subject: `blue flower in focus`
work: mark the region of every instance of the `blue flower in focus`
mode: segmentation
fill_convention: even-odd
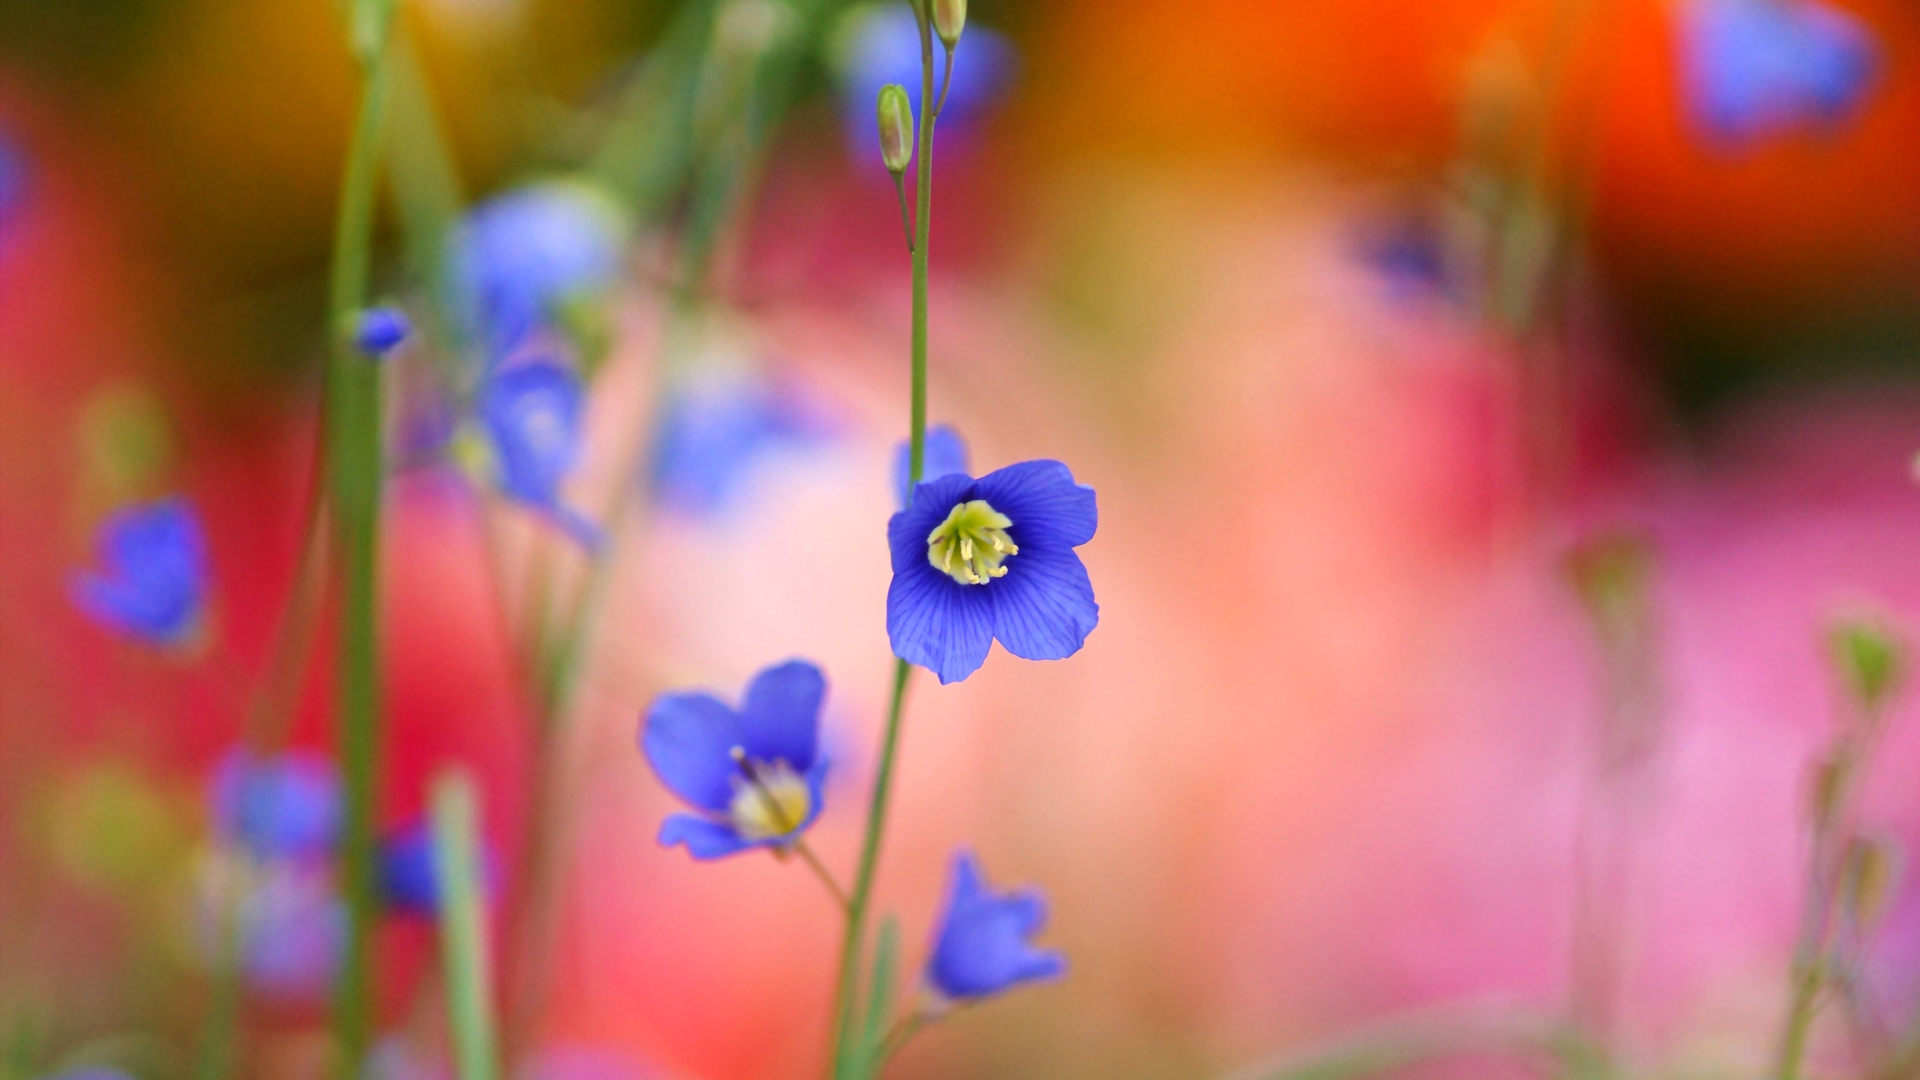
[[[1868,29],[1857,18],[1820,0],[1692,0],[1681,17],[1682,74],[1690,113],[1708,136],[1735,146],[1793,128],[1837,125],[1853,114],[1863,102],[1876,68],[1877,46]]]
[[[264,758],[240,748],[228,754],[214,773],[210,793],[216,828],[222,837],[241,846],[257,859],[309,859],[327,856],[338,842],[344,817],[340,778],[332,762],[319,753],[295,749]]]
[[[755,847],[789,848],[820,814],[827,761],[817,753],[820,711],[825,692],[825,678],[814,664],[794,659],[763,670],[750,683],[738,711],[705,693],[685,692],[661,695],[649,706],[639,733],[640,748],[662,783],[699,813],[672,815],[663,824],[658,838],[663,847],[684,844],[695,859],[715,859]]]
[[[388,834],[381,842],[378,855],[378,874],[381,893],[389,907],[403,914],[431,918],[436,917],[439,906],[439,891],[431,826],[426,819],[415,819]],[[482,888],[490,893],[495,883],[496,867],[491,846],[483,844],[480,854],[479,876]]]
[[[967,474],[969,470],[969,453],[965,441],[954,427],[947,425],[937,425],[926,430],[923,452],[922,481],[932,480],[954,474]],[[903,441],[896,447],[893,464],[893,483],[897,507],[905,509],[910,492],[910,442]]]
[[[891,517],[888,526],[893,575],[887,598],[887,629],[896,656],[934,671],[943,684],[964,679],[983,664],[995,637],[1013,655],[1032,660],[1064,659],[1078,651],[1098,621],[1098,608],[1087,572],[1073,549],[1092,540],[1098,524],[1095,491],[1076,483],[1065,464],[1041,459],[1003,468],[976,480],[961,472],[916,484],[908,506]]]
[[[411,323],[403,311],[393,306],[378,306],[364,309],[357,318],[354,329],[354,343],[364,355],[375,358],[383,358],[406,339],[411,332]]]
[[[539,330],[550,326],[567,303],[600,295],[614,284],[620,269],[624,230],[619,211],[609,200],[583,185],[556,182],[531,185],[508,191],[475,208],[454,238],[451,266],[456,310],[460,311],[470,333],[484,346],[490,364],[504,358]]]
[[[347,929],[346,907],[332,887],[328,869],[281,862],[267,865],[264,877],[245,895],[239,912],[241,969],[250,987],[261,994],[281,998],[311,1000],[320,998],[330,988],[341,956]]]
[[[199,626],[208,588],[209,568],[204,533],[198,514],[185,499],[177,496],[117,511],[104,522],[95,538],[101,570],[77,573],[69,589],[77,605],[93,619],[115,630],[160,645],[180,644]]]
[[[483,386],[477,409],[491,448],[496,482],[505,495],[546,514],[587,547],[596,547],[600,541],[600,531],[580,513],[560,502],[560,487],[579,462],[583,451],[584,392],[579,378],[569,368],[542,359],[508,368],[492,374]]]
[[[959,1002],[981,999],[1025,982],[1055,979],[1064,974],[1067,965],[1059,952],[1034,948],[1027,940],[1041,929],[1046,919],[1045,899],[1034,889],[998,895],[987,882],[974,853],[964,849],[954,856],[947,900],[925,972],[926,983],[945,1000]]]
[[[818,435],[821,428],[794,394],[754,374],[707,370],[672,390],[658,425],[653,456],[653,481],[656,498],[665,506],[694,515],[710,515],[728,508],[752,477],[755,467],[782,449],[804,445]]]
[[[920,101],[922,86],[920,39],[914,13],[904,4],[859,7],[844,17],[839,32],[839,59],[843,124],[856,154],[882,168],[874,107],[881,88],[890,83],[901,84],[909,95],[917,125],[924,116]],[[976,125],[1001,98],[1015,74],[1016,60],[1013,48],[1003,36],[970,19],[955,52],[955,69],[937,131],[960,135]],[[933,43],[936,95],[945,76],[945,52],[937,37]]]

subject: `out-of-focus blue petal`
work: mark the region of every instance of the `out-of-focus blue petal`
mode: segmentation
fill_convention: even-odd
[[[439,886],[436,871],[436,858],[430,822],[421,817],[406,823],[383,837],[379,848],[378,869],[381,894],[388,906],[403,914],[429,918],[437,917],[439,905]],[[483,891],[490,894],[497,887],[498,863],[492,845],[483,841],[478,854],[480,882]]]
[[[975,497],[973,480],[964,473],[955,473],[923,481],[915,486],[910,503],[889,519],[888,534],[892,570],[897,575],[916,566],[930,567],[927,562],[927,536],[940,525],[954,506]]]
[[[406,339],[411,332],[411,322],[403,311],[393,306],[377,306],[363,310],[356,321],[354,331],[355,346],[365,355],[375,358],[383,358]]]
[[[826,689],[825,677],[814,664],[796,659],[763,670],[749,683],[738,717],[740,745],[751,758],[769,762],[783,759],[798,773],[807,773],[814,765],[822,704]]]
[[[978,481],[978,496],[1013,521],[1007,532],[1024,552],[1030,545],[1070,549],[1089,542],[1096,533],[1098,518],[1095,490],[1076,483],[1068,467],[1058,461],[1036,460],[1014,464],[987,474]]]
[[[601,533],[588,519],[560,503],[560,488],[582,458],[584,393],[578,377],[569,368],[545,360],[509,366],[493,374],[483,386],[478,411],[492,448],[497,482],[505,495],[541,511],[585,546],[597,548]]]
[[[822,427],[796,393],[754,372],[716,369],[698,372],[672,389],[662,414],[655,438],[652,473],[655,496],[663,506],[691,515],[705,516],[723,512],[734,504],[753,477],[755,469],[779,451],[807,446],[822,434]]]
[[[210,793],[217,829],[224,838],[239,844],[258,859],[307,859],[327,856],[338,841],[344,815],[339,775],[331,761],[317,752],[294,750],[263,758],[241,748],[229,753],[214,772]]]
[[[844,126],[854,152],[882,170],[874,108],[881,88],[892,82],[904,87],[913,106],[917,131],[923,112],[920,103],[922,84],[920,38],[914,15],[904,4],[863,5],[844,16],[839,31],[839,66]],[[956,52],[954,74],[936,132],[965,135],[1004,97],[1018,66],[1015,51],[1006,38],[970,18]],[[945,75],[945,51],[936,37],[933,43],[936,95]]]
[[[4,253],[5,247],[17,221],[24,216],[29,190],[29,169],[28,158],[17,142],[4,132],[0,132],[0,253]]]
[[[743,742],[739,719],[735,712],[709,694],[681,692],[661,695],[652,702],[642,723],[640,742],[642,751],[662,783],[688,804],[715,813],[725,813],[731,803],[738,766],[731,756],[731,749]]]
[[[988,586],[961,585],[927,563],[923,544],[918,566],[896,571],[889,587],[887,599],[887,628],[894,655],[935,672],[942,685],[962,680],[982,666],[990,650],[993,634],[993,609]]]
[[[542,183],[507,191],[476,208],[453,239],[451,266],[456,308],[468,330],[485,347],[489,364],[504,359],[539,330],[549,326],[563,304],[575,298],[595,295],[611,287],[619,273],[625,228],[618,210],[607,198],[580,184]]]
[[[969,475],[969,452],[964,439],[953,426],[938,425],[928,429],[925,435],[922,482],[956,474]],[[910,441],[902,441],[896,448],[893,464],[893,477],[897,508],[905,509],[910,491]]]
[[[1012,655],[1029,660],[1059,660],[1075,654],[1098,623],[1099,609],[1084,564],[1072,550],[1035,546],[1022,548],[1020,553],[1007,560],[1008,575],[982,587],[993,600],[993,634]]]
[[[70,586],[75,603],[90,617],[113,629],[159,645],[174,644],[189,635],[199,622],[204,606],[209,574],[205,537],[198,515],[185,499],[177,496],[117,511],[103,523],[96,539],[101,570],[77,573]]]
[[[954,857],[946,908],[940,921],[926,971],[927,983],[942,996],[959,1002],[993,995],[1024,982],[1056,978],[1065,973],[1065,960],[1058,952],[1033,948],[1027,941],[1045,922],[1045,902],[1038,892],[1030,890],[998,895],[988,885],[973,853],[964,849]]]
[[[1681,12],[1679,24],[1683,84],[1689,113],[1703,133],[1718,144],[1737,147],[1796,128],[1836,126],[1857,111],[1873,81],[1878,62],[1878,47],[1869,29],[1855,17],[1820,0],[1693,0]]]
[[[657,841],[664,847],[684,845],[693,858],[704,861],[725,857],[756,846],[743,838],[731,825],[697,815],[684,813],[670,816],[662,824]]]
[[[344,906],[332,889],[327,871],[284,862],[269,864],[265,878],[244,899],[241,911],[242,969],[251,988],[268,996],[317,1001],[330,988],[344,944],[347,920]]]

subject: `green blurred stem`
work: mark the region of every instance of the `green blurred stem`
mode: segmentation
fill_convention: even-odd
[[[432,795],[433,864],[440,905],[439,917],[441,952],[454,1054],[460,1080],[497,1080],[499,1063],[492,1013],[491,967],[487,950],[478,860],[477,798],[471,778],[462,770],[450,770],[435,780]]]
[[[337,1075],[347,1080],[359,1076],[369,1039],[373,1000],[370,928],[376,913],[374,886],[374,808],[379,761],[380,719],[377,627],[378,543],[382,474],[381,370],[361,356],[352,344],[348,323],[367,298],[372,252],[376,189],[390,86],[391,64],[385,36],[391,19],[355,20],[356,48],[363,65],[363,84],[343,177],[333,254],[327,327],[332,344],[326,429],[332,514],[341,586],[337,672],[338,736],[346,781],[347,815],[341,874],[349,913],[347,942],[334,1004]]]
[[[877,771],[856,875],[848,907],[836,988],[830,1077],[842,1078],[856,1055],[850,1039],[856,996],[856,976],[863,954],[866,925],[886,822],[905,699],[913,668],[906,660],[897,660]],[[921,41],[923,104],[914,168],[916,205],[915,236],[911,259],[910,417],[909,486],[923,476],[927,413],[928,285],[930,213],[932,197],[932,150],[936,116],[924,105],[935,101],[932,33],[926,13],[915,8]]]

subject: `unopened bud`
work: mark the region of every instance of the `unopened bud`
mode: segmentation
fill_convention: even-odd
[[[957,45],[965,26],[967,11],[967,0],[933,0],[933,23],[936,31],[942,42],[950,49]]]
[[[897,84],[889,84],[882,87],[878,95],[877,112],[880,144],[883,160],[889,171],[897,175],[903,173],[913,158],[914,122],[911,104],[905,88]]]
[[[1877,709],[1897,686],[1904,672],[1904,649],[1895,634],[1884,625],[1868,619],[1857,619],[1839,623],[1831,633],[1830,640],[1836,666],[1847,689],[1864,709]]]
[[[1841,896],[1845,911],[1856,926],[1871,927],[1883,915],[1892,896],[1899,868],[1899,850],[1891,839],[1883,837],[1858,837],[1848,844],[1841,872]]]

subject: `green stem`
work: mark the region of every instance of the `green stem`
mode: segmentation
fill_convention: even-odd
[[[355,350],[346,327],[353,313],[364,305],[369,283],[377,180],[391,73],[382,20],[378,36],[362,42],[363,88],[348,152],[334,246],[327,328],[332,344],[326,427],[333,520],[342,589],[337,666],[338,735],[346,782],[347,816],[341,874],[349,912],[347,943],[333,1009],[338,1076],[348,1080],[359,1075],[369,1039],[372,1014],[371,924],[376,914],[374,812],[380,736],[377,620],[379,527],[382,474],[380,370]]]
[[[496,1080],[499,1074],[497,1046],[492,1018],[492,983],[483,919],[478,858],[477,799],[471,779],[464,771],[452,770],[435,780],[432,796],[432,816],[434,871],[440,901],[439,924],[450,1031],[460,1080]]]

